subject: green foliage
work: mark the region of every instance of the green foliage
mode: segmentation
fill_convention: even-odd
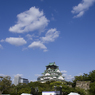
[[[27,93],[31,94],[29,93],[31,93],[31,88],[29,87],[26,88],[25,86],[25,88],[21,88],[18,92],[18,94]]]
[[[70,93],[70,92],[74,92],[74,88],[72,88],[66,85],[62,85],[62,91],[64,95],[66,95]]]
[[[90,74],[85,74],[84,72],[84,74],[79,76],[75,76],[73,82],[80,81],[89,81],[94,82],[95,80],[95,70],[92,71],[88,73]]]
[[[79,76],[75,76],[73,82],[72,87],[75,87],[76,85],[76,81],[83,81],[83,76],[81,75]]]
[[[69,81],[64,82],[68,85],[72,85],[72,83],[73,82]]]
[[[76,83],[76,81],[91,81],[89,93],[91,94],[89,95],[95,95],[95,70],[92,71],[88,73],[90,74],[85,74],[84,72],[84,74],[79,76],[75,76],[75,78],[74,78],[72,86],[75,87]]]
[[[70,82],[64,81],[66,82],[52,81],[48,81],[45,83],[35,82],[31,82],[28,84],[23,84],[21,83],[16,86],[12,84],[11,79],[9,76],[5,77],[0,76],[0,92],[6,94],[6,93],[10,93],[10,95],[21,95],[21,93],[31,93],[31,91],[33,95],[36,95],[37,93],[35,90],[35,88],[39,87],[38,88],[38,95],[41,95],[42,93],[42,91],[54,91],[54,89],[55,91],[54,86],[56,86],[56,90],[59,91],[60,90],[60,86],[62,87],[62,91],[64,95],[66,95],[70,93],[71,92],[76,92],[80,94],[81,95],[87,95],[87,91],[83,90],[84,89],[77,88],[75,87],[76,85],[76,81],[91,81],[90,88],[88,91],[89,91],[89,95],[94,95],[95,91],[95,70],[92,71],[88,73],[90,74],[85,74],[84,72],[84,74],[79,76],[75,76],[74,80],[72,81],[74,82]],[[73,87],[69,87],[69,85],[72,85]]]
[[[87,95],[84,89],[78,88],[76,88],[75,91],[76,92],[80,94],[81,95]]]
[[[89,91],[90,95],[95,95],[95,82],[94,82],[90,84],[90,90]]]
[[[1,93],[5,92],[3,93],[8,93],[11,86],[12,81],[10,79],[12,78],[9,76],[4,77],[0,76],[0,91]]]
[[[91,82],[95,82],[95,70],[94,70],[90,72],[89,73],[89,79]]]

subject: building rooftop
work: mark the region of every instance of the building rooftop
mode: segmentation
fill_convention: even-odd
[[[52,63],[48,63],[50,64],[45,67],[49,66],[53,66],[51,65],[58,66],[54,63],[56,62],[50,62]]]

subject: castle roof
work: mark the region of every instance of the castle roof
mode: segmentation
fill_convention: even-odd
[[[53,63],[48,63],[50,64],[45,67],[51,66],[55,66],[59,67],[54,63],[56,62],[51,62]]]

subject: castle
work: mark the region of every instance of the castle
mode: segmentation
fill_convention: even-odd
[[[48,63],[50,64],[46,66],[46,70],[45,70],[43,74],[42,72],[42,76],[38,77],[37,80],[38,81],[42,83],[45,83],[47,81],[64,81],[64,77],[62,75],[61,70],[60,72],[59,67],[54,63],[56,62],[51,62],[53,63]]]

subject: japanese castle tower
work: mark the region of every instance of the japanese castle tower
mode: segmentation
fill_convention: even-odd
[[[50,64],[46,66],[46,70],[45,70],[43,74],[42,72],[42,76],[38,77],[37,80],[38,81],[42,83],[46,82],[47,81],[64,81],[64,79],[61,72],[60,72],[59,68],[55,63],[55,62],[51,63],[48,63]]]

